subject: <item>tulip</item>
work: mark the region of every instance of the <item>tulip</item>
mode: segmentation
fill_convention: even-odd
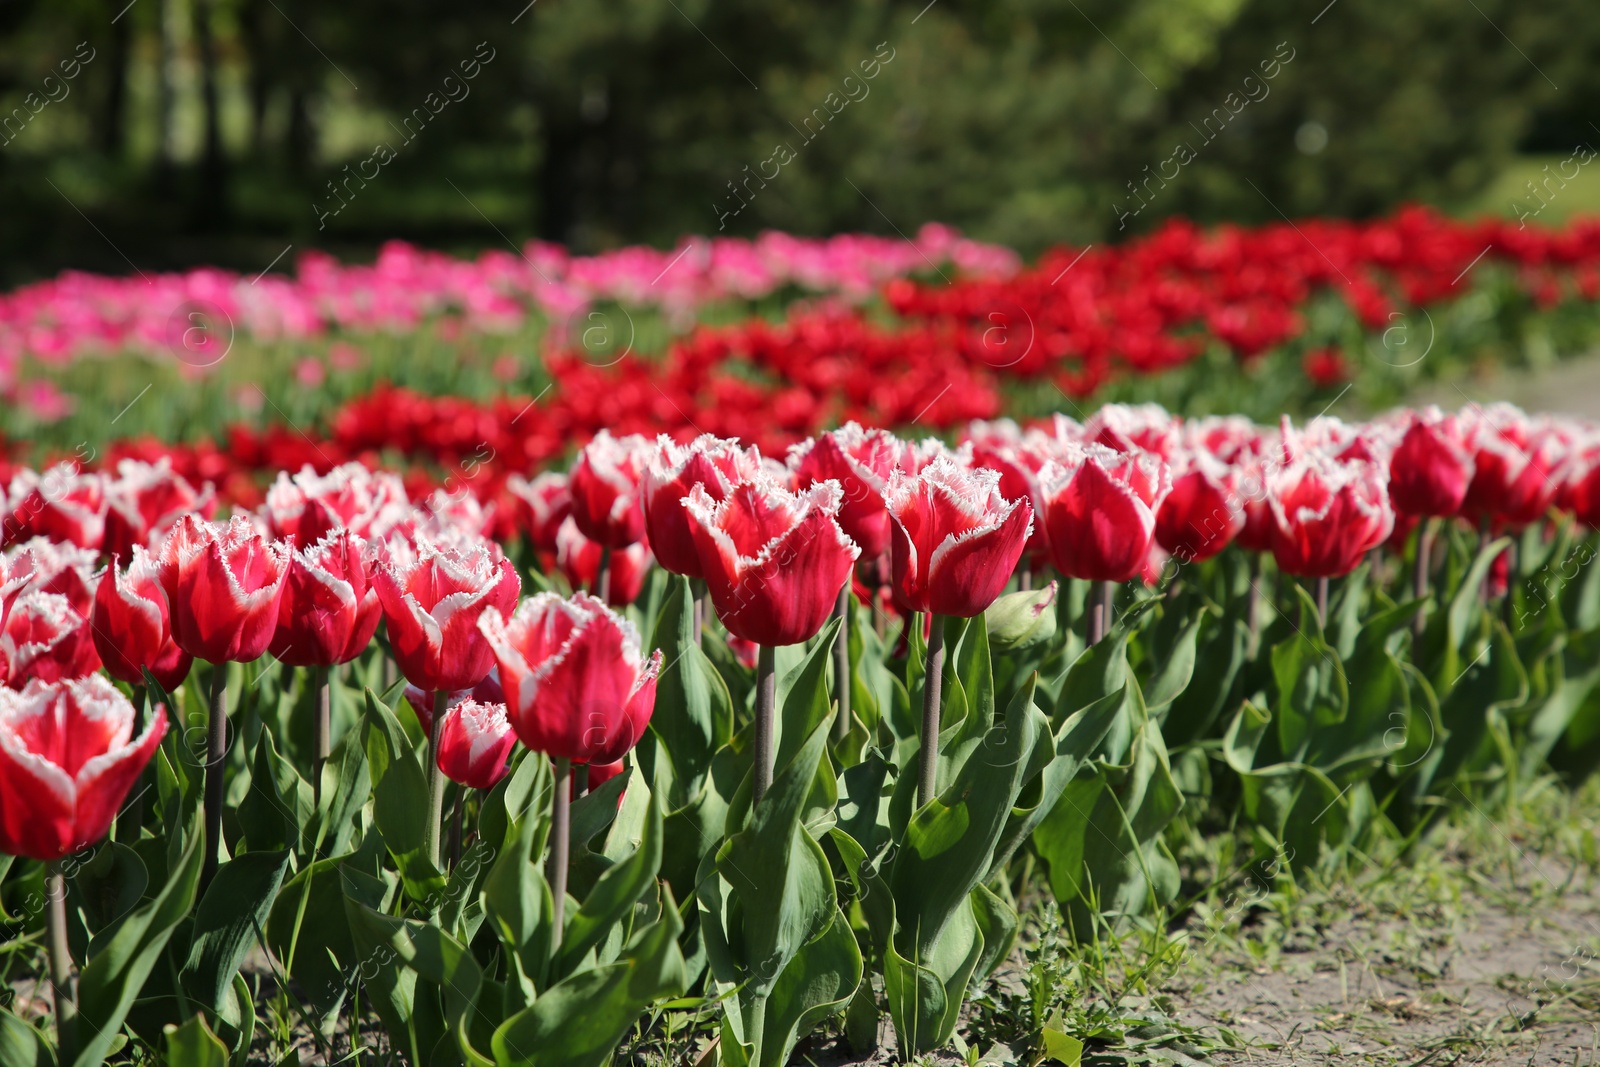
[[[270,533],[302,547],[315,544],[333,530],[347,528],[360,537],[382,541],[411,515],[406,492],[396,476],[386,473],[375,474],[359,463],[347,463],[321,476],[308,465],[292,477],[282,471],[267,493],[262,515]]]
[[[98,584],[91,616],[93,641],[107,672],[114,678],[136,686],[145,685],[144,670],[148,670],[162,688],[170,693],[188,676],[193,658],[172,640],[168,599],[160,584],[156,559],[142,547],[134,546],[130,565],[122,571],[114,560]]]
[[[510,753],[517,739],[510,726],[505,705],[496,703],[484,704],[470,698],[450,706],[446,713],[438,756],[438,768],[451,780],[467,788],[490,789],[507,774]]]
[[[1031,571],[1035,563],[1048,557],[1049,547],[1043,520],[1044,511],[1038,475],[1050,458],[1042,436],[1034,431],[1026,435],[1009,419],[992,423],[974,422],[967,431],[967,443],[971,446],[972,466],[1000,472],[999,492],[1007,500],[1027,499],[1036,518],[1024,552],[1022,582],[1025,587],[1031,586]]]
[[[1578,520],[1592,529],[1600,530],[1600,439],[1574,450],[1567,463],[1568,471],[1566,485],[1567,503]]]
[[[1553,502],[1561,482],[1555,476],[1566,448],[1549,422],[1530,419],[1512,405],[1498,404],[1479,410],[1470,431],[1470,443],[1474,451],[1474,471],[1461,507],[1461,513],[1479,522],[1520,529],[1544,517]]]
[[[707,585],[715,609],[728,632],[759,644],[754,749],[754,796],[758,803],[771,784],[776,690],[775,646],[801,643],[820,631],[850,575],[861,550],[841,529],[837,521],[843,490],[832,480],[795,492],[765,474],[735,486],[724,501],[714,501],[703,485],[696,485],[685,501]]]
[[[275,631],[288,565],[288,546],[264,540],[247,518],[238,515],[224,527],[187,515],[180,519],[160,549],[158,574],[169,604],[173,640],[183,651],[212,663],[205,790],[206,851],[202,869],[202,883],[209,883],[219,861],[224,778],[222,765],[227,743],[226,710],[226,662],[252,662],[265,652]]]
[[[33,560],[9,554],[0,558],[0,632],[3,630],[15,601],[26,589],[32,580],[31,566]]]
[[[795,487],[803,489],[820,482],[838,481],[844,494],[838,515],[839,526],[859,546],[865,559],[875,560],[889,549],[891,523],[885,500],[890,474],[896,467],[903,447],[889,431],[879,429],[867,430],[854,421],[840,428],[793,446],[788,453],[788,467],[793,471]]]
[[[153,538],[163,537],[183,514],[194,512],[204,514],[213,507],[215,494],[209,483],[198,493],[187,480],[173,471],[170,457],[162,456],[153,464],[125,458],[117,464],[117,477],[107,480],[105,487],[107,507],[102,548],[106,555],[129,559],[135,547],[148,547]]]
[[[1435,407],[1413,414],[1409,425],[1389,460],[1389,493],[1394,510],[1411,515],[1444,517],[1456,515],[1461,509],[1474,474],[1475,465],[1456,419],[1439,414]]]
[[[80,548],[69,543],[51,541],[42,537],[37,537],[15,547],[7,555],[11,562],[10,574],[25,577],[28,590],[61,594],[81,616],[90,614],[97,582],[95,575],[99,555],[95,550]]]
[[[275,631],[288,567],[289,547],[263,538],[246,518],[236,517],[225,526],[208,523],[192,515],[181,518],[161,548],[158,572],[171,609],[173,638],[184,651],[213,664],[254,661],[266,652]]]
[[[1150,452],[1168,463],[1173,460],[1182,447],[1182,423],[1156,404],[1125,405],[1112,403],[1103,406],[1083,425],[1082,438],[1125,453]]]
[[[331,751],[331,696],[328,668],[354,659],[368,647],[381,618],[381,606],[371,580],[372,548],[348,527],[338,527],[307,548],[291,550],[278,621],[268,651],[286,665],[312,668],[315,699],[313,794],[320,800],[322,769]]]
[[[90,549],[100,549],[104,535],[107,508],[103,477],[95,473],[83,473],[75,463],[63,462],[49,469],[42,476],[30,470],[22,470],[13,477],[9,490],[6,508],[7,512],[0,544],[9,545],[34,537],[41,537]]]
[[[1007,584],[1032,530],[1032,506],[1026,499],[1006,500],[999,495],[999,472],[964,468],[948,457],[939,457],[914,476],[895,470],[889,479],[886,504],[892,521],[892,569],[894,601],[902,610],[933,616],[925,665],[919,791],[919,805],[931,802],[935,791],[942,690],[944,616],[972,617],[985,611]]]
[[[637,434],[618,438],[603,429],[582,450],[570,473],[573,517],[583,535],[612,549],[623,548],[639,540],[645,534],[645,521],[640,498],[642,476],[654,445]]]
[[[1154,534],[1156,543],[1183,563],[1200,563],[1215,557],[1239,534],[1246,524],[1246,516],[1239,492],[1237,471],[1203,451],[1190,456],[1188,469],[1174,478],[1172,488],[1157,510]]]
[[[468,699],[474,700],[481,704],[505,704],[505,694],[498,680],[496,668],[474,687],[449,693],[446,702],[446,710]],[[433,711],[436,694],[424,691],[412,685],[407,685],[402,694],[415,714],[424,734],[430,734],[432,729]]]
[[[1098,444],[1079,444],[1067,441],[1058,446],[1058,455],[1041,474],[1041,491],[1046,503],[1045,521],[1055,565],[1065,575],[1105,583],[1087,618],[1089,642],[1097,643],[1109,628],[1114,584],[1124,582],[1141,573],[1154,538],[1155,516],[1171,487],[1170,473],[1164,461],[1148,453],[1122,453]]]
[[[425,848],[435,868],[440,864],[439,834],[443,814],[444,780],[437,767],[442,724],[450,691],[470,688],[483,680],[493,666],[493,652],[477,627],[484,613],[502,614],[512,608],[520,591],[520,579],[508,560],[491,543],[481,541],[474,546],[442,548],[423,538],[412,558],[392,560],[378,566],[374,579],[396,664],[411,683],[435,693],[435,712],[429,736],[429,819],[425,826]]]
[[[288,571],[269,652],[281,661],[291,666],[324,668],[352,660],[367,648],[381,618],[381,606],[371,576],[373,551],[369,544],[346,527],[336,529],[308,547],[289,552]]]
[[[686,446],[677,444],[664,434],[659,437],[644,469],[641,491],[645,527],[654,558],[668,571],[694,578],[702,577],[700,560],[683,501],[696,484],[704,485],[709,496],[716,501],[724,500],[734,485],[753,477],[761,470],[761,458],[756,448],[739,448],[738,443],[705,433]]]
[[[480,631],[493,648],[507,700],[507,714],[519,739],[530,749],[554,757],[555,769],[552,822],[551,882],[555,911],[552,927],[558,940],[563,926],[570,817],[570,768],[573,761],[607,765],[621,759],[641,738],[653,711],[661,658],[659,648],[646,660],[634,625],[595,598],[581,592],[569,600],[547,592],[524,601],[509,620],[489,612],[479,620]]]
[[[5,685],[16,689],[30,679],[51,682],[81,678],[94,673],[101,665],[88,618],[78,613],[64,595],[30,590],[17,599],[0,636],[0,667]]]
[[[555,563],[574,590],[590,590],[598,595],[602,568],[607,550],[582,534],[569,516],[563,523],[557,535]],[[610,552],[605,597],[606,602],[613,607],[623,607],[634,602],[640,595],[652,561],[653,542],[640,541],[621,550]]]
[[[532,546],[540,552],[552,553],[556,551],[557,532],[571,512],[572,500],[567,475],[557,472],[544,472],[530,481],[517,474],[508,477],[506,486],[516,503],[516,525]]]
[[[1278,565],[1286,574],[1322,579],[1346,575],[1357,567],[1366,553],[1387,539],[1394,521],[1382,468],[1366,461],[1339,462],[1315,452],[1304,452],[1267,477],[1268,500],[1274,520],[1271,550]]]
[[[1012,575],[1032,529],[1032,506],[1026,498],[1006,500],[999,491],[1000,473],[986,469],[970,470],[943,456],[914,476],[895,470],[888,483],[887,506],[892,522],[892,569],[894,601],[902,610],[969,618],[980,614],[998,597]]]
[[[48,682],[33,678],[21,691],[0,690],[0,852],[46,862],[48,952],[56,1011],[58,1047],[70,1048],[76,1012],[67,935],[66,888],[59,860],[104,838],[126,796],[159,745],[167,727],[165,709],[157,705],[142,734],[135,738],[136,713],[131,703],[104,677],[93,675],[80,680]]]

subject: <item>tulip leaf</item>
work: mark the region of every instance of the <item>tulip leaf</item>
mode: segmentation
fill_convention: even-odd
[[[220,1011],[226,995],[259,929],[264,929],[291,858],[289,851],[244,853],[220,866],[201,900],[194,919],[189,955],[181,973],[187,994],[212,1011]]]
[[[338,855],[347,851],[360,813],[370,798],[372,782],[366,751],[356,730],[345,733],[335,747],[326,766],[321,817],[318,828],[317,852]]]
[[[227,1048],[207,1025],[203,1016],[198,1014],[179,1027],[169,1027],[166,1036],[166,1055],[163,1062],[169,1067],[227,1067],[229,1060]]]
[[[762,1038],[762,1062],[775,1065],[788,1063],[795,1041],[819,1023],[843,1009],[851,1000],[862,982],[864,964],[856,938],[844,916],[835,907],[831,914],[831,921],[820,934],[804,945],[779,975],[766,1001]]]
[[[1142,685],[1146,695],[1146,708],[1152,714],[1166,709],[1190,684],[1195,669],[1198,632],[1207,615],[1198,610],[1185,624],[1176,639],[1162,650],[1157,668]]]
[[[630,799],[643,795],[646,814],[641,842],[631,854],[615,863],[600,876],[577,910],[567,919],[559,954],[553,973],[560,978],[572,973],[585,954],[599,944],[613,928],[632,912],[634,905],[654,883],[662,857],[662,818],[659,806],[649,801],[649,793],[642,783],[636,783],[630,793]]]
[[[661,919],[638,932],[624,948],[617,962],[582,970],[553,985],[530,1006],[507,1019],[495,1032],[491,1042],[495,1063],[501,1067],[599,1067],[609,1061],[619,1041],[651,1003],[682,992],[687,983],[683,958],[676,939],[683,928],[669,894],[661,907]]]
[[[261,729],[258,739],[250,790],[237,812],[250,851],[264,852],[299,847],[302,833],[309,830],[314,812],[313,793],[290,761],[279,754],[271,730]]]
[[[124,919],[115,934],[84,967],[79,977],[79,1016],[77,1026],[80,1042],[74,1067],[90,1067],[103,1061],[121,1030],[125,1018],[163,952],[175,928],[193,907],[202,863],[204,835],[196,830],[190,833],[177,864],[154,898]]]
[[[408,895],[419,902],[428,900],[446,886],[446,876],[431,863],[425,844],[426,826],[429,816],[427,779],[417,753],[407,752],[397,756],[385,772],[374,793],[374,817],[385,844],[394,860]]]
[[[266,926],[268,948],[283,964],[303,994],[324,1017],[336,1011],[346,994],[348,982],[342,969],[355,961],[355,953],[344,909],[344,884],[339,871],[344,858],[322,859],[300,870],[282,886],[272,907]]]
[[[56,1060],[47,1041],[41,1033],[22,1019],[8,1011],[0,1011],[0,1062],[10,1067],[55,1067]]]
[[[371,781],[374,787],[379,785],[391,763],[412,752],[414,748],[388,703],[381,699],[370,689],[365,690],[366,710],[364,744],[367,751]]]
[[[726,683],[693,639],[694,602],[688,578],[674,575],[656,627],[654,642],[662,651],[664,667],[658,679],[655,708],[649,724],[672,763],[674,782],[684,791],[681,797],[670,798],[676,803],[697,792],[717,750],[727,743],[732,731],[732,704]]]

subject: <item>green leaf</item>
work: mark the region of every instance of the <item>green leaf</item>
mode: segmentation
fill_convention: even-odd
[[[642,794],[646,799],[646,817],[642,839],[637,849],[602,874],[579,908],[567,920],[554,974],[560,977],[571,973],[586,953],[599,944],[626,917],[631,914],[634,906],[654,884],[662,856],[662,818],[659,806],[649,800],[649,794],[642,783],[636,783],[630,793],[630,799]]]
[[[202,1015],[198,1014],[180,1027],[168,1027],[166,1034],[166,1053],[165,1064],[169,1067],[227,1067],[229,1061],[227,1047],[211,1032]]]
[[[79,978],[79,1015],[77,1027],[81,1041],[74,1067],[90,1067],[101,1062],[108,1053],[128,1013],[176,927],[193,907],[202,863],[203,834],[196,829],[189,836],[174,870],[153,899],[126,918],[110,941],[84,967]]]
[[[274,955],[283,962],[302,993],[324,1017],[337,1010],[347,992],[347,981],[342,969],[355,961],[355,952],[344,910],[344,884],[339,874],[343,858],[322,859],[300,871],[282,886],[271,909],[266,929],[268,945]]]
[[[645,928],[628,943],[618,961],[575,973],[544,992],[533,1005],[508,1018],[496,1031],[491,1042],[496,1064],[502,1067],[600,1067],[608,1061],[622,1038],[651,1003],[682,993],[687,983],[683,958],[676,942],[682,926],[669,894],[663,902],[661,919]]]
[[[259,929],[264,929],[290,861],[288,850],[272,853],[247,852],[220,866],[200,903],[194,920],[189,955],[182,971],[183,986],[187,994],[214,1012],[222,1010],[224,999]]]
[[[1046,1026],[1041,1033],[1041,1047],[1045,1058],[1068,1067],[1079,1067],[1084,1046],[1082,1041],[1059,1030]]]
[[[428,900],[444,889],[447,882],[446,875],[435,867],[427,853],[425,839],[430,812],[428,802],[428,782],[419,753],[408,751],[396,756],[377,785],[374,795],[374,819],[399,872],[408,895],[419,902]]]
[[[309,828],[315,811],[311,787],[301,777],[289,760],[279,755],[271,731],[263,728],[258,739],[250,790],[239,810],[239,819],[249,851],[264,852],[299,847],[303,832]]]
[[[0,1062],[10,1067],[55,1067],[56,1060],[47,1041],[39,1031],[21,1019],[7,1011],[0,1011]]]
[[[710,767],[713,756],[732,734],[732,702],[725,682],[702,652],[693,637],[694,602],[687,577],[672,576],[669,593],[661,611],[654,638],[666,665],[658,679],[656,701],[650,724],[672,764],[675,782],[684,790],[682,797],[693,796]]]

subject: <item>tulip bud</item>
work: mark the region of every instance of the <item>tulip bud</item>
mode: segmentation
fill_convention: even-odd
[[[639,741],[653,712],[662,652],[656,649],[648,659],[642,656],[639,635],[633,624],[591,596],[580,593],[569,600],[545,592],[523,602],[509,620],[486,612],[478,626],[494,651],[513,729],[529,749],[560,759],[601,764],[617,762]]]
[[[1006,501],[999,492],[1000,473],[988,469],[970,470],[943,456],[912,476],[896,470],[888,482],[887,505],[892,521],[892,569],[894,600],[902,610],[968,618],[982,613],[1003,590],[1017,564],[1032,529],[1032,507],[1026,499]]]
[[[1281,570],[1299,577],[1336,577],[1351,573],[1366,553],[1386,540],[1394,522],[1383,471],[1377,464],[1359,460],[1342,463],[1315,452],[1305,452],[1267,477],[1268,501],[1273,518],[1272,553]]]
[[[1455,419],[1440,415],[1436,408],[1412,414],[1412,420],[1389,461],[1389,492],[1395,511],[1414,516],[1453,516],[1459,512],[1473,477],[1475,466]]]
[[[145,685],[143,670],[148,669],[161,687],[170,692],[188,676],[193,659],[172,640],[168,600],[160,584],[155,559],[142,547],[134,546],[131,563],[125,571],[119,571],[115,560],[100,580],[91,615],[93,641],[109,675],[133,685]]]
[[[1189,469],[1175,478],[1171,489],[1156,512],[1155,540],[1161,547],[1185,563],[1203,562],[1216,556],[1240,533],[1246,522],[1246,512],[1238,492],[1238,473],[1203,451],[1192,455]]]
[[[1054,563],[1064,576],[1122,583],[1140,574],[1154,536],[1155,515],[1171,487],[1169,468],[1158,457],[1145,453],[1119,453],[1098,444],[1079,445],[1065,441],[1060,447],[1060,459],[1052,461],[1041,475],[1042,493],[1046,502],[1046,523]]]
[[[438,768],[445,776],[461,785],[478,789],[490,789],[506,775],[509,756],[516,740],[507,718],[505,705],[497,703],[483,704],[471,698],[449,706],[441,733],[438,755]]]
[[[78,680],[58,682],[29,681],[22,691],[0,690],[0,852],[50,863],[103,839],[127,794],[150,759],[167,728],[165,709],[157,705],[140,737],[132,737],[137,715],[131,703],[104,677],[95,675]]]
[[[1049,644],[1056,632],[1056,613],[1054,609],[1058,588],[1057,582],[1052,581],[1042,589],[1020,591],[1000,596],[983,612],[991,650],[1002,654],[1023,653]]]

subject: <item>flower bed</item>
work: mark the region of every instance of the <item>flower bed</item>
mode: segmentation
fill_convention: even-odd
[[[36,1060],[97,1064],[121,1048],[224,1058],[288,1053],[284,1018],[335,1059],[362,1033],[407,1063],[603,1064],[619,1045],[659,1050],[669,1005],[702,1007],[697,1049],[727,1063],[780,1065],[825,1027],[864,1048],[886,1013],[904,1057],[944,1048],[962,1027],[964,999],[1012,950],[1022,891],[1044,887],[1079,937],[1157,920],[1177,903],[1182,872],[1170,844],[1198,832],[1229,837],[1245,870],[1265,881],[1334,872],[1381,837],[1421,836],[1441,809],[1498,795],[1545,768],[1582,778],[1600,755],[1593,649],[1600,638],[1600,435],[1594,426],[1499,407],[1399,412],[1367,423],[1176,419],[1156,407],[1102,407],[1091,419],[972,423],[959,448],[850,424],[775,456],[735,441],[597,434],[565,472],[510,478],[485,500],[465,463],[423,498],[395,475],[356,464],[281,475],[247,508],[230,485],[195,485],[164,460],[98,473],[71,464],[13,474],[0,575],[0,850],[11,968],[42,995],[0,1016],[6,1047]],[[1055,1054],[1098,1035],[1037,1032],[1028,1039]],[[245,962],[257,941],[270,955],[269,973]]]

